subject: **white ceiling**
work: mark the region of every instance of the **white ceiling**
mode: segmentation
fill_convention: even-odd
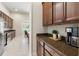
[[[11,12],[15,12],[24,13],[28,13],[30,11],[31,7],[31,3],[29,2],[2,2],[3,5]],[[16,11],[17,8],[18,11]]]

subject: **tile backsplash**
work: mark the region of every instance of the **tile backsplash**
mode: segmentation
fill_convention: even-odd
[[[68,27],[77,27],[78,26],[79,28],[79,23],[75,23],[77,24],[71,24],[59,25],[52,26],[48,26],[47,31],[47,32],[52,34],[52,30],[57,30],[58,31],[60,35],[66,36],[65,28]]]

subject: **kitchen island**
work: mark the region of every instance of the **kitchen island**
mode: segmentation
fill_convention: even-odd
[[[64,38],[63,40],[55,41],[49,38],[49,37],[53,35],[47,33],[45,34],[37,34],[37,55],[40,56],[78,56],[79,54],[79,50],[78,52],[79,48],[74,47],[67,44],[66,45]]]

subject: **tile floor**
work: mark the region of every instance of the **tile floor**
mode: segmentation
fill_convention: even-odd
[[[28,44],[27,37],[25,40],[25,38],[21,36],[19,36],[15,37],[12,41],[11,40],[5,48],[4,47],[4,52],[2,56],[28,56],[29,55],[28,52],[29,48],[28,50]]]

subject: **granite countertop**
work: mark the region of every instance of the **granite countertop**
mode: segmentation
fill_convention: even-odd
[[[7,32],[16,31],[14,29],[9,29],[11,30],[6,30],[3,32]]]
[[[47,37],[51,36],[52,35],[45,33],[47,34],[37,34],[37,37],[41,38],[41,40],[47,44],[52,48],[53,47],[59,51],[63,54],[67,56],[78,56],[78,50],[79,48],[74,47],[67,44],[66,44],[64,40],[56,41],[53,40]]]

